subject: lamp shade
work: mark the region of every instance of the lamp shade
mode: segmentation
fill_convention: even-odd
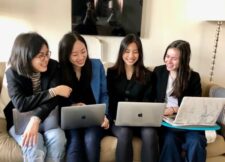
[[[201,5],[199,9],[200,13],[201,11],[203,12],[199,14],[201,15],[201,19],[207,21],[225,21],[225,0],[198,0],[201,1],[202,7]]]
[[[225,21],[225,0],[187,0],[186,3],[187,12],[187,16],[192,20],[205,21]]]

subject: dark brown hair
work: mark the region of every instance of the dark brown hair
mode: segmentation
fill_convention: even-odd
[[[73,84],[72,74],[74,73],[73,68],[73,66],[69,59],[72,52],[73,47],[75,42],[77,41],[81,41],[85,46],[87,53],[88,53],[87,45],[85,40],[79,33],[75,32],[70,32],[66,34],[65,34],[59,43],[59,52],[58,59],[61,66],[63,80],[65,84],[69,85],[67,86],[72,86]],[[82,68],[82,73],[85,74],[86,78],[88,83],[90,83],[92,75],[92,68],[90,60],[88,55],[87,54],[87,58],[83,67]]]
[[[118,54],[117,60],[115,64],[112,68],[112,69],[116,69],[118,73],[117,72],[118,76],[126,73],[125,70],[125,65],[122,57],[125,51],[129,45],[129,44],[134,43],[136,44],[138,49],[139,57],[137,61],[134,65],[135,66],[134,71],[134,73],[135,79],[140,81],[143,82],[144,80],[145,73],[147,69],[145,67],[143,61],[143,51],[142,44],[140,39],[137,35],[133,34],[128,34],[121,42]]]
[[[23,33],[17,36],[14,42],[13,49],[12,47],[11,55],[8,62],[13,70],[17,71],[18,74],[21,75],[28,77],[29,77],[33,74],[32,60],[40,51],[44,44],[45,45],[48,47],[48,44],[46,40],[41,36],[38,33],[32,32],[28,33]]]
[[[174,88],[174,90],[172,94],[171,95],[176,97],[180,97],[183,91],[187,88],[190,75],[191,69],[189,63],[190,63],[191,51],[189,42],[182,40],[175,40],[177,41],[173,41],[171,44],[170,43],[166,49],[163,59],[165,60],[166,54],[167,56],[167,51],[172,48],[175,48],[179,50],[180,52],[179,65],[177,71],[177,75],[175,80],[173,84]]]

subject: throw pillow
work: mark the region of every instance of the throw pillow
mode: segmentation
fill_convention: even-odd
[[[225,89],[224,87],[216,86],[212,86],[210,89],[209,96],[212,97],[216,97],[225,98]],[[219,117],[218,120],[219,123],[225,124],[225,107],[224,107],[221,112]]]

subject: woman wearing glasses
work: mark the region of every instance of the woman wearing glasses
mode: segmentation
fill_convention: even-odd
[[[7,121],[7,127],[11,136],[15,139],[22,149],[24,161],[34,162],[39,161],[41,162],[48,161],[60,162],[64,157],[66,140],[64,131],[59,128],[51,129],[44,132],[39,132],[40,125],[47,117],[50,113],[58,104],[59,96],[66,97],[70,96],[71,88],[64,85],[59,85],[58,67],[59,67],[58,63],[50,58],[50,53],[47,42],[43,37],[36,33],[23,33],[16,37],[9,61],[10,67],[7,69],[6,74],[8,86],[8,92],[11,100],[4,110]],[[15,127],[13,123],[12,112],[12,108],[16,108],[21,112],[25,112],[32,111],[33,115],[29,120],[24,132],[21,134],[15,133]]]

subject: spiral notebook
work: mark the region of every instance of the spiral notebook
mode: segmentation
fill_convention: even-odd
[[[178,111],[176,115],[170,116],[163,116],[163,120],[168,123],[174,126],[215,126],[217,120],[220,114],[220,113],[225,105],[225,98],[221,98],[203,97],[184,97]]]

